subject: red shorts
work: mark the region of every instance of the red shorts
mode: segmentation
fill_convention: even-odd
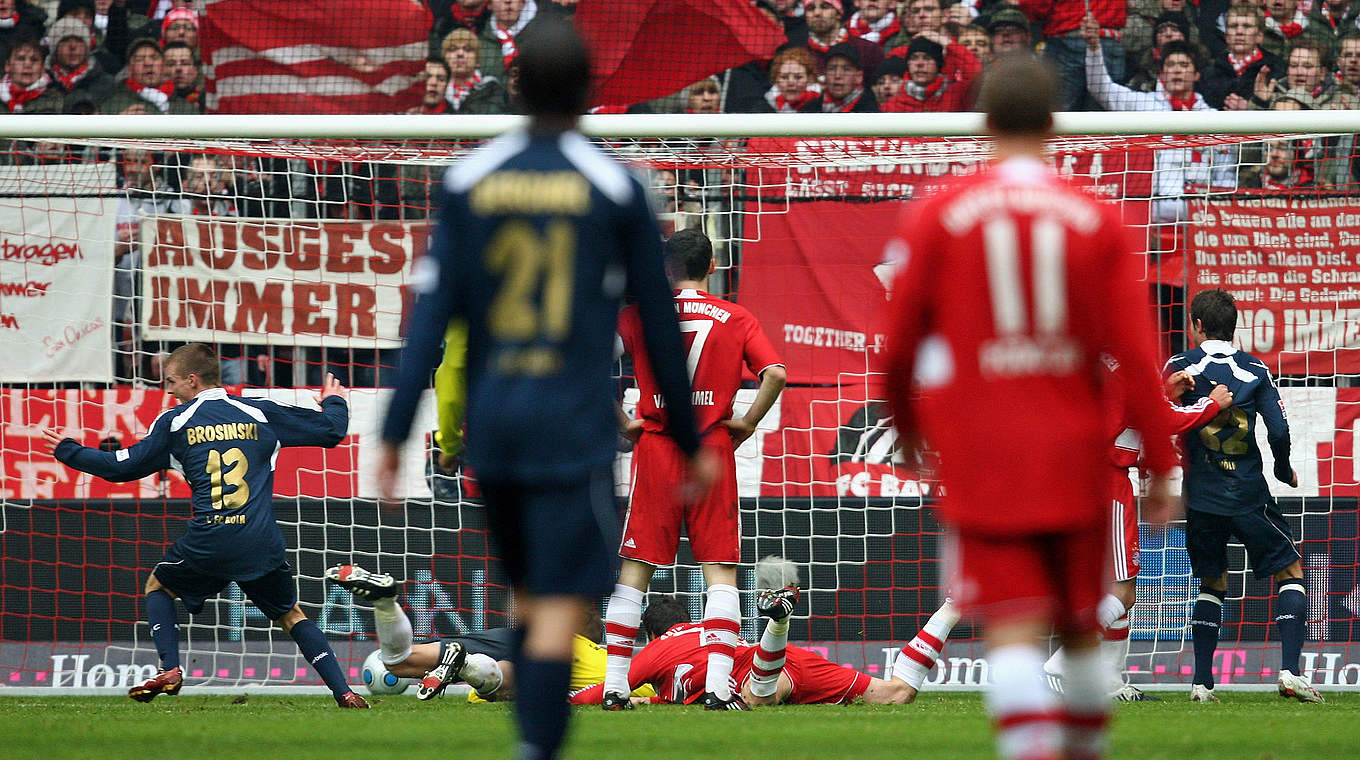
[[[852,669],[831,662],[813,651],[794,646],[788,646],[785,651],[786,659],[782,673],[790,678],[792,690],[784,703],[791,704],[848,704],[863,694],[871,683],[872,677]],[[751,646],[740,650],[734,663],[734,677],[738,684],[744,684],[751,673],[753,655],[759,647]]]
[[[984,623],[1039,616],[1050,619],[1064,634],[1097,631],[1096,607],[1105,592],[1109,554],[1108,525],[1099,523],[1091,528],[1073,531],[1011,536],[956,534],[950,539],[952,586],[957,601],[971,613],[982,618]]]
[[[730,434],[724,426],[705,435],[701,444],[714,450],[723,464],[721,476],[707,497],[686,507],[679,498],[679,486],[684,477],[687,459],[671,437],[644,431],[634,448],[632,462],[632,491],[619,554],[624,558],[656,566],[667,565],[675,561],[682,524],[689,539],[695,560],[701,563],[737,564],[740,560],[740,524],[734,450]]]
[[[1140,570],[1138,514],[1138,508],[1131,481],[1126,470],[1117,469],[1112,482],[1113,489],[1111,531],[1110,537],[1113,562],[1113,580],[1118,581],[1126,581],[1136,578]]]

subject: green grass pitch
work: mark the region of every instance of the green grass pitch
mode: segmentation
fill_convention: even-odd
[[[196,760],[259,758],[349,760],[376,758],[509,758],[513,731],[507,705],[471,705],[451,698],[426,705],[409,696],[379,698],[371,711],[338,711],[327,696],[195,695],[188,691],[176,698],[159,697],[149,706],[114,697],[0,697],[0,757],[12,760],[116,760],[120,758],[192,758]],[[567,757],[594,760],[660,758],[757,758],[777,760],[844,758],[913,758],[920,760],[992,757],[990,731],[978,693],[925,693],[915,704],[904,706],[790,706],[759,709],[750,713],[707,713],[694,707],[650,706],[628,713],[604,713],[596,708],[576,708]],[[1225,692],[1219,705],[1190,704],[1183,692],[1159,692],[1166,702],[1117,705],[1111,757],[1132,760],[1254,760],[1291,757],[1326,759],[1360,756],[1360,692],[1330,693],[1326,705],[1302,705],[1265,693]]]

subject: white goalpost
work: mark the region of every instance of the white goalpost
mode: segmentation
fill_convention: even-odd
[[[0,694],[116,693],[137,682],[156,657],[138,598],[147,574],[189,515],[183,477],[169,471],[129,484],[111,484],[66,470],[41,450],[42,431],[51,427],[90,446],[128,447],[168,403],[159,386],[166,351],[189,340],[216,344],[232,392],[306,405],[324,372],[335,371],[352,390],[350,434],[337,449],[285,452],[278,460],[275,499],[303,609],[327,633],[352,680],[375,643],[370,609],[321,581],[326,566],[349,561],[399,577],[416,636],[457,635],[509,624],[513,617],[504,577],[489,548],[474,481],[433,462],[431,435],[418,436],[405,453],[406,512],[381,512],[369,467],[404,315],[403,289],[424,246],[444,169],[487,139],[524,123],[516,116],[91,116],[0,116],[0,603]],[[943,597],[934,484],[897,450],[874,361],[882,344],[873,319],[884,299],[883,244],[900,206],[976,169],[989,156],[981,114],[585,115],[582,130],[646,178],[665,231],[699,227],[713,239],[719,266],[710,288],[751,308],[789,365],[791,387],[737,456],[744,530],[742,587],[747,639],[755,635],[751,566],[774,553],[798,563],[807,588],[790,636],[871,674],[880,673]],[[1059,113],[1050,150],[1058,171],[1123,211],[1138,240],[1167,355],[1184,345],[1184,305],[1202,287],[1226,287],[1242,305],[1237,342],[1269,363],[1289,410],[1300,488],[1274,490],[1301,544],[1310,603],[1304,674],[1322,689],[1360,689],[1360,580],[1356,512],[1360,475],[1354,464],[1360,424],[1360,189],[1356,111]],[[232,587],[192,619],[181,615],[186,679],[194,690],[317,689],[292,643]],[[1189,688],[1189,618],[1195,591],[1180,529],[1145,532],[1128,677],[1141,688]],[[1250,575],[1241,546],[1234,546],[1217,678],[1224,688],[1273,688],[1278,646],[1271,621],[1272,587]],[[926,688],[977,689],[986,678],[986,656],[973,630],[960,626]],[[704,584],[684,548],[680,562],[658,572],[651,589],[681,595],[697,611]],[[629,366],[620,365],[619,398],[634,399]],[[616,469],[620,496],[629,490],[626,451]],[[419,423],[432,433],[437,423],[428,399]]]

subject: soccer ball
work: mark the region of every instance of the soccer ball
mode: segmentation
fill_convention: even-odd
[[[406,691],[415,679],[398,677],[390,672],[381,659],[381,652],[375,650],[365,659],[361,671],[361,677],[365,686],[371,695],[393,695],[400,694]]]

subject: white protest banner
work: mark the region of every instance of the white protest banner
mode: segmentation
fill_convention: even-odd
[[[143,256],[143,330],[146,338],[157,340],[212,341],[227,338],[245,343],[363,348],[398,348],[404,299],[402,293],[418,243],[422,246],[428,228],[425,223],[258,219],[157,215],[144,218],[140,227]]]

